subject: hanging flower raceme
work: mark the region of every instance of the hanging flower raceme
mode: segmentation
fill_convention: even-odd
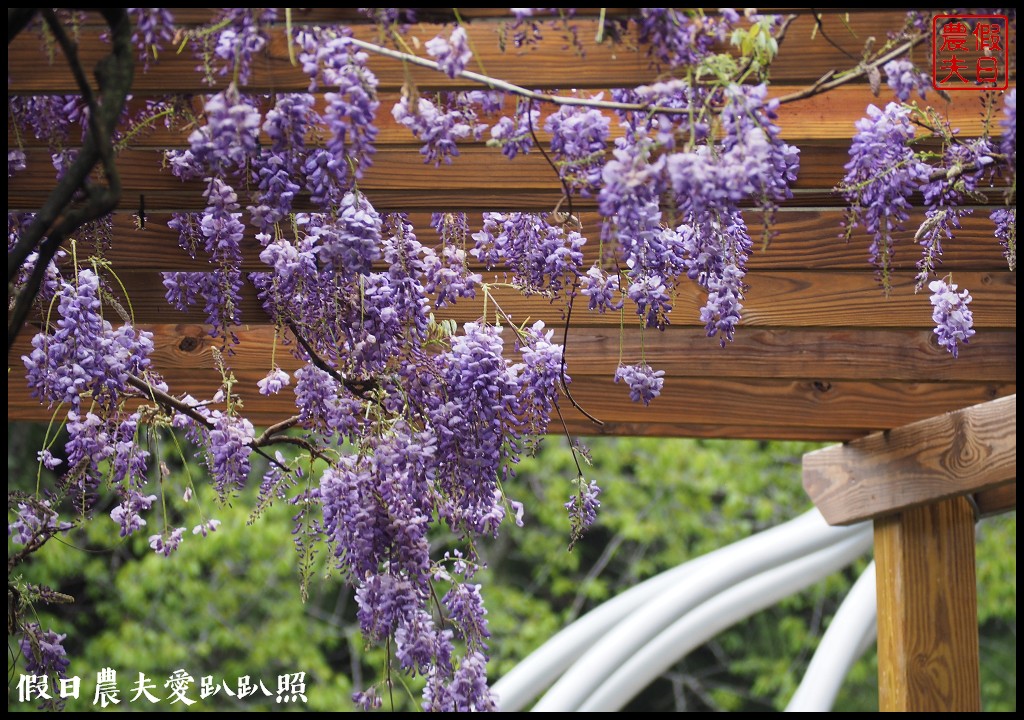
[[[890,102],[883,110],[870,104],[867,117],[856,122],[857,131],[850,149],[850,160],[845,166],[847,173],[840,188],[849,206],[847,231],[849,235],[856,225],[862,225],[873,239],[869,249],[870,260],[877,267],[882,284],[888,288],[896,232],[901,230],[909,215],[911,207],[909,198],[930,176],[931,168],[917,157],[909,145],[915,134],[909,118],[910,109]]]
[[[41,332],[33,337],[31,354],[21,357],[28,371],[27,377],[34,396],[50,403],[67,403],[76,410],[81,407],[81,396],[89,394],[93,402],[107,409],[114,409],[128,390],[129,375],[140,376],[150,365],[149,356],[153,349],[152,334],[147,331],[138,331],[128,323],[114,329],[101,313],[100,280],[93,270],[78,270],[76,279],[62,282],[58,295],[57,322],[53,333]]]
[[[958,348],[961,343],[966,344],[975,333],[973,326],[973,312],[967,307],[973,299],[966,289],[958,292],[958,285],[949,283],[941,279],[930,282],[929,287],[932,293],[930,300],[933,307],[933,320],[936,324],[934,331],[938,340],[938,344],[948,350],[954,357],[958,357]]]

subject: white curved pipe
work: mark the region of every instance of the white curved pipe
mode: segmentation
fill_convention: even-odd
[[[712,562],[705,555],[659,574],[609,599],[560,631],[491,686],[501,712],[519,712],[555,681],[557,677],[613,626],[669,587],[682,582],[699,568]]]
[[[722,548],[683,565],[691,567],[692,572],[633,611],[617,625],[603,627],[604,633],[576,661],[538,702],[534,709],[540,711],[570,711],[576,708],[602,683],[638,650],[689,610],[724,590],[756,574],[863,532],[866,525],[830,528],[815,508],[793,520]],[[548,652],[557,651],[557,635],[522,662],[531,664]],[[505,710],[510,699],[503,692],[500,707]],[[555,670],[542,679],[546,685],[555,679]],[[520,707],[522,698],[518,697],[514,702]],[[495,690],[504,689],[499,682]]]
[[[786,708],[786,712],[830,712],[843,682],[853,664],[877,641],[877,605],[875,564],[873,560],[860,576],[839,608],[823,637],[800,684]]]
[[[592,693],[577,709],[586,712],[619,710],[653,681],[692,650],[738,622],[811,585],[852,562],[872,548],[872,533],[870,527],[864,525],[859,533],[818,551],[762,573],[729,588],[682,616],[622,664],[606,679],[593,687]]]

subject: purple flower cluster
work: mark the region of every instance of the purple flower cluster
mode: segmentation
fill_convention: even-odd
[[[465,68],[472,57],[472,52],[469,46],[468,37],[465,29],[461,25],[454,28],[449,38],[445,38],[439,35],[425,43],[426,51],[438,64],[441,70],[451,78],[457,77]]]
[[[208,73],[214,70],[221,76],[230,74],[240,83],[244,85],[249,82],[254,56],[267,48],[268,38],[264,27],[277,19],[276,9],[226,8],[214,20],[213,26],[218,30],[211,35],[203,37],[204,43],[196,50],[204,52],[204,65],[199,66],[196,70],[207,72],[208,83],[213,84],[213,78]],[[211,55],[222,61],[218,67],[210,67],[206,65]]]
[[[67,656],[63,643],[66,638],[66,634],[58,634],[51,630],[43,631],[39,623],[27,623],[21,627],[23,635],[19,642],[20,649],[26,661],[25,669],[28,674],[64,678],[70,662]]]
[[[571,383],[571,378],[563,372],[563,362],[564,346],[551,341],[555,330],[545,328],[543,321],[537,321],[532,327],[524,329],[521,338],[518,342],[522,355],[522,365],[518,376],[522,404],[532,409],[530,415],[526,418],[524,423],[529,433],[539,435],[545,433],[553,410],[557,404],[559,386],[563,379],[566,384]]]
[[[150,63],[158,60],[160,52],[173,41],[175,30],[174,16],[167,8],[127,8],[128,15],[135,27],[132,36],[132,41],[138,50],[138,60],[142,62],[144,72],[149,69]]]
[[[1012,208],[1002,208],[995,210],[991,213],[990,218],[995,224],[995,235],[1004,249],[1004,255],[1011,271],[1015,271],[1016,261],[1015,241],[1016,237],[1016,207]]]
[[[209,272],[163,272],[162,277],[168,303],[180,311],[187,311],[202,298],[207,322],[211,326],[210,333],[211,337],[222,337],[233,342],[238,342],[231,329],[241,324],[240,302],[243,279],[240,271],[232,269]]]
[[[12,178],[15,173],[25,169],[26,165],[26,154],[20,149],[14,149],[12,150],[8,150],[8,178]]]
[[[666,162],[664,154],[654,157],[655,141],[643,133],[635,134],[627,131],[627,135],[617,141],[613,156],[605,165],[602,175],[604,183],[598,196],[599,210],[603,218],[602,234],[606,241],[615,242],[628,283],[625,294],[637,305],[637,313],[648,327],[665,328],[671,308],[670,296],[683,266],[682,246],[675,231],[662,227],[661,194],[668,189],[665,178]]]
[[[973,209],[961,207],[966,199],[972,197],[993,162],[988,141],[982,137],[970,141],[949,144],[943,154],[943,165],[947,171],[923,184],[924,203],[927,208],[925,219],[915,236],[922,249],[922,257],[917,263],[916,290],[923,289],[941,261],[943,239],[953,239],[955,231],[961,229],[960,218],[971,213]]]
[[[186,527],[179,527],[165,533],[151,535],[148,539],[150,547],[158,554],[168,557],[174,553],[180,546]]]
[[[567,287],[571,287],[580,274],[583,260],[582,249],[587,239],[574,230],[566,231],[564,227],[548,225],[545,215],[522,213],[484,213],[482,230],[472,235],[476,246],[469,252],[488,267],[505,266],[510,269],[514,283],[529,292],[546,294],[554,298]]]
[[[439,308],[454,305],[459,298],[473,298],[476,294],[476,287],[483,281],[480,273],[471,273],[468,268],[465,246],[469,235],[469,227],[465,213],[433,213],[430,224],[437,230],[442,242],[440,257],[435,253],[429,253],[424,258],[424,264],[426,280],[424,291],[435,296],[434,307]]]
[[[563,105],[557,112],[550,115],[545,122],[544,129],[552,134],[551,147],[560,176],[570,189],[587,196],[594,194],[599,188],[609,134],[610,119],[595,108],[587,109],[576,106]]]
[[[147,331],[137,331],[129,323],[114,329],[101,315],[100,278],[91,270],[78,270],[76,281],[64,281],[61,285],[56,313],[58,318],[54,333],[40,332],[32,340],[33,351],[22,359],[27,369],[27,376],[33,395],[51,403],[68,402],[75,411],[80,407],[82,394],[91,393],[91,401],[111,410],[128,390],[128,376],[140,376],[150,364],[149,356],[153,349],[152,334]]]
[[[572,537],[573,541],[578,540],[584,532],[588,528],[596,521],[597,513],[601,505],[598,498],[601,491],[595,480],[587,481],[581,476],[577,480],[578,492],[570,496],[570,500],[563,505],[568,512],[570,517]]]
[[[476,123],[475,113],[466,113],[464,107],[457,104],[447,107],[435,103],[423,96],[418,96],[415,109],[409,108],[409,97],[403,97],[393,108],[392,114],[396,121],[410,129],[414,136],[424,144],[419,152],[424,156],[424,161],[438,166],[443,162],[450,165],[452,158],[460,154],[456,143],[469,137],[479,140],[486,126]]]
[[[643,402],[646,407],[653,399],[659,396],[664,384],[664,371],[654,371],[647,363],[640,365],[621,365],[617,368],[614,378],[615,382],[624,381],[628,386],[632,402]]]
[[[208,463],[215,486],[222,497],[226,496],[231,490],[244,488],[250,471],[250,457],[255,436],[254,427],[248,419],[221,413],[215,410],[211,414],[214,424],[208,435],[207,443],[209,459]]]
[[[121,525],[120,536],[126,537],[147,524],[145,519],[140,516],[140,512],[149,510],[157,499],[157,495],[143,495],[135,490],[130,490],[127,497],[110,512],[110,518]]]
[[[589,309],[603,313],[610,310],[616,311],[622,308],[622,298],[616,299],[616,295],[620,294],[619,277],[618,273],[609,273],[597,265],[593,265],[581,278],[580,285],[580,293],[589,298]]]
[[[703,15],[699,18],[691,18],[684,10],[673,8],[640,8],[640,16],[638,20],[638,41],[647,47],[647,51],[653,65],[674,68],[689,65],[696,65],[715,52],[715,44],[726,39],[730,30],[741,19],[735,11],[726,8],[719,16]]]
[[[316,430],[328,438],[337,434],[339,438],[354,437],[358,426],[362,407],[358,400],[342,387],[327,373],[311,365],[295,371],[296,382],[294,390],[301,423],[305,427]]]
[[[52,509],[49,500],[40,500],[30,499],[23,502],[18,502],[15,520],[8,525],[8,534],[14,544],[27,545],[35,539],[44,538],[60,532],[64,532],[72,528],[71,524],[60,521],[57,512]]]
[[[210,175],[219,175],[244,168],[248,160],[256,155],[258,144],[258,135],[262,121],[260,111],[241,94],[233,83],[224,91],[208,98],[204,108],[206,124],[193,131],[188,138],[191,152],[191,161],[203,167]]]
[[[721,221],[695,222],[691,217],[677,229],[685,252],[684,265],[687,277],[697,282],[708,294],[707,300],[700,316],[709,337],[720,335],[722,346],[733,338],[735,327],[739,321],[745,287],[746,261],[752,249],[752,243],[739,211],[721,217]]]
[[[896,234],[908,218],[911,207],[909,198],[921,183],[928,181],[932,168],[918,159],[909,145],[914,136],[908,109],[895,103],[889,103],[884,110],[872,105],[867,108],[868,116],[856,122],[857,130],[850,149],[850,160],[845,166],[847,173],[840,188],[848,204],[847,235],[851,234],[855,225],[861,225],[873,238],[869,251],[870,260],[878,269],[883,286],[888,287]]]
[[[966,306],[973,300],[967,289],[958,292],[958,284],[948,284],[942,279],[929,282],[929,288],[932,293],[930,300],[933,307],[932,319],[936,325],[934,332],[937,336],[939,345],[947,349],[954,357],[958,357],[958,345],[962,343],[966,344],[970,337],[974,335],[972,311]]]
[[[504,155],[511,160],[519,154],[527,155],[534,145],[532,129],[536,129],[540,118],[540,111],[533,109],[530,102],[520,100],[517,104],[516,111],[513,118],[501,117],[491,129],[491,139],[487,144],[494,147],[499,147]]]
[[[279,367],[275,367],[269,372],[267,376],[260,380],[257,384],[259,392],[266,396],[274,395],[281,391],[284,387],[290,384],[290,375]]]
[[[328,37],[325,33],[307,32],[303,31],[296,38],[301,48],[300,59],[304,71],[311,79],[309,91],[315,92],[320,82],[337,90],[324,94],[327,106],[323,121],[330,133],[326,149],[329,156],[340,161],[335,167],[329,167],[338,183],[343,186],[349,169],[346,159],[352,163],[352,177],[348,184],[361,178],[365,168],[369,166],[374,149],[373,144],[378,131],[373,123],[379,104],[377,97],[377,78],[367,66],[368,54],[355,49],[347,37]]]
[[[428,411],[428,421],[436,437],[436,473],[440,494],[436,513],[456,531],[469,535],[495,535],[505,513],[498,484],[510,443],[515,443],[520,434],[521,420],[518,378],[503,358],[503,342],[499,328],[466,322],[463,334],[451,339],[451,349],[439,358],[439,368],[446,395]]]
[[[887,83],[901,102],[907,102],[915,94],[919,95],[921,99],[926,99],[926,90],[931,87],[931,81],[927,74],[920,72],[909,59],[904,58],[890,61],[884,65],[883,69],[887,77]]]

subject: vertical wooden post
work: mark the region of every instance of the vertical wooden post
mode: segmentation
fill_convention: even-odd
[[[874,521],[878,603],[879,698],[881,711],[980,711],[979,653],[975,564],[975,518],[973,508],[963,496],[914,507]]]

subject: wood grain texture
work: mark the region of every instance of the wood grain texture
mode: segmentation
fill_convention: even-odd
[[[739,327],[790,327],[917,328],[933,328],[930,305],[926,296],[913,293],[913,274],[900,272],[893,277],[893,293],[886,299],[869,270],[858,272],[751,272],[747,277],[749,288],[743,304],[743,319]],[[1015,272],[957,272],[954,280],[972,292],[974,321],[978,330],[1015,328]],[[139,323],[203,323],[206,316],[201,306],[182,313],[168,306],[160,273],[156,271],[128,271],[119,273]],[[497,305],[516,323],[543,321],[551,328],[564,325],[565,300],[554,302],[539,296],[525,297],[515,289],[495,286],[489,293],[488,320],[494,322]],[[672,327],[704,327],[698,315],[705,302],[704,293],[694,282],[681,283],[673,300]],[[484,310],[483,293],[479,291],[476,299],[461,300],[455,306],[437,311],[436,316],[462,322],[480,319]],[[618,313],[599,313],[587,311],[581,300],[572,320],[577,327],[619,327],[622,321]],[[243,324],[268,324],[268,320],[250,283],[242,288],[241,308]],[[640,324],[634,308],[623,313],[627,328]],[[485,283],[506,282],[504,275],[491,273],[484,276]]]
[[[809,380],[824,387],[835,381],[914,382],[926,377],[930,383],[977,383],[981,377],[987,382],[1004,384],[1016,382],[1015,331],[986,331],[974,337],[955,363],[951,362],[947,352],[936,344],[930,330],[891,330],[744,328],[727,348],[695,329],[671,328],[663,333],[627,328],[622,338],[623,348],[638,348],[643,334],[646,361],[672,378],[712,378]],[[180,370],[215,368],[213,350],[221,341],[210,336],[208,326],[197,324],[157,324],[138,327],[153,333],[154,349],[151,357],[156,367]],[[611,378],[619,362],[620,340],[619,329],[571,327],[566,345],[566,372],[571,377]],[[239,342],[231,359],[232,368],[249,371],[268,371],[270,351],[276,339],[273,326],[255,325],[235,329]],[[275,359],[281,367],[290,372],[302,365],[291,353],[296,346],[287,342],[288,333],[279,338]],[[30,351],[30,332],[19,338],[8,358],[17,370],[20,357]],[[510,360],[517,360],[508,330],[506,352]],[[627,353],[622,357],[626,363],[637,361]],[[553,340],[562,342],[561,330]]]
[[[838,87],[828,93],[785,104],[779,108],[776,123],[787,141],[797,145],[810,140],[849,140],[856,122],[865,116],[869,104],[881,106],[895,98],[891,91],[875,96],[866,85],[852,84]],[[396,92],[379,92],[378,99],[380,104],[374,122],[378,132],[375,141],[376,146],[421,146],[408,128],[394,120],[392,109],[403,95]],[[957,128],[961,137],[979,136],[985,128],[976,97],[959,95],[943,105],[944,116],[951,126]],[[190,131],[157,122],[133,137],[131,147],[164,149],[182,147]],[[31,148],[46,147],[46,139],[19,133],[9,123],[8,146]],[[190,113],[201,118],[206,95],[198,92],[181,98],[183,123]],[[538,103],[539,118],[534,127],[538,139],[546,145],[552,136],[544,128],[546,118],[557,111],[556,106]],[[135,98],[128,103],[128,116],[144,118],[153,113],[146,108],[154,98]],[[502,113],[481,116],[479,120],[489,127],[502,115],[511,115],[515,110],[515,98],[506,98]],[[610,139],[621,137],[625,132],[616,113],[609,110],[601,110],[609,120]],[[768,98],[784,97],[802,90],[804,86],[771,84]],[[249,100],[264,114],[274,105],[270,95],[252,95]],[[560,92],[556,94],[591,98],[599,94],[606,100],[610,98],[610,89],[574,93]],[[459,142],[459,148],[483,146],[490,137],[489,131],[478,140],[468,138]],[[322,114],[326,108],[324,91],[313,93],[316,109]],[[323,143],[312,131],[306,139],[312,147]],[[421,96],[437,103],[437,93],[422,89]],[[261,145],[269,145],[269,136],[260,132]],[[212,94],[220,89],[214,87],[206,92]],[[79,142],[79,138],[71,137],[69,143]]]
[[[974,512],[964,497],[948,499],[875,520],[875,550],[878,605],[879,702],[881,711],[941,712],[946,711],[980,712],[979,647],[975,567]]]
[[[847,429],[846,437],[855,437],[852,431],[863,434],[866,429],[895,427],[964,406],[1015,393],[1015,383],[895,383],[860,381],[824,382],[809,380],[669,378],[660,396],[647,407],[630,401],[627,388],[606,376],[580,375],[569,386],[574,399],[593,416],[612,424],[680,426],[684,427],[713,426],[726,437],[732,436],[729,426],[744,437],[743,427],[776,427],[773,437],[789,436],[794,439],[807,439],[806,428]],[[268,399],[257,393],[257,383],[269,371],[269,364],[261,369],[234,369],[237,383],[234,387],[246,402],[246,414],[261,413],[260,418],[271,418],[272,423],[294,413],[294,396],[290,389]],[[164,377],[174,392],[187,391],[197,397],[210,398],[222,384],[218,371],[198,363],[165,368]],[[51,413],[30,399],[23,379],[8,379],[10,419],[48,419]],[[601,433],[600,426],[588,427],[566,399],[562,400],[563,418],[578,420],[577,427],[585,434]]]
[[[500,50],[497,41],[507,18],[479,18],[469,24],[468,31],[479,58],[489,73],[513,83],[539,89],[622,87],[655,81],[659,71],[652,68],[644,52],[635,49],[635,37],[629,34],[622,45],[596,44],[597,20],[591,16],[575,21],[586,56],[566,62],[566,35],[556,30],[545,30],[542,43],[524,50]],[[901,28],[907,13],[896,10],[871,13],[821,13],[822,27],[836,43],[834,47],[822,35],[813,16],[804,10],[791,26],[771,70],[774,83],[813,83],[829,70],[841,71],[853,66],[862,55],[865,39],[881,31]],[[38,35],[26,31],[8,46],[9,93],[49,92],[64,93],[78,91],[58,51],[52,65],[46,48]],[[282,22],[270,27],[267,51],[255,59],[253,75],[246,87],[256,91],[281,92],[306,91],[308,78],[288,61],[283,11],[279,13]],[[159,62],[147,73],[139,73],[134,89],[137,94],[151,93],[188,92],[196,88],[196,59],[189,50],[180,54],[166,47]],[[79,34],[80,52],[84,66],[90,68],[107,52],[107,45],[99,39],[102,28],[93,24],[84,26]],[[369,62],[384,91],[397,91],[406,79],[401,62],[374,56]],[[467,81],[451,80],[436,71],[413,67],[412,74],[418,84],[440,88],[469,88]],[[418,47],[445,30],[441,25],[427,23],[410,26],[409,45]],[[378,29],[353,23],[354,36],[371,42],[378,41]],[[328,22],[350,23],[349,18],[339,17]],[[296,14],[296,24],[304,24],[300,14]],[[218,78],[222,86],[227,78]]]
[[[925,420],[805,455],[803,463],[804,488],[827,521],[834,525],[846,525],[959,495],[977,492],[1016,481],[1016,399],[1013,395]]]
[[[867,249],[871,239],[857,233],[849,243],[840,238],[843,216],[841,210],[791,208],[778,213],[772,227],[774,234],[767,249],[759,241],[761,217],[755,210],[747,213],[750,231],[755,236],[755,248],[747,263],[751,274],[769,270],[846,270],[870,272]],[[151,207],[162,196],[146,196],[146,227],[139,230],[135,213],[120,212],[113,214],[111,236],[103,251],[104,257],[120,270],[141,270],[201,271],[209,268],[208,259],[192,259],[178,247],[178,234],[166,226],[172,213],[155,211]],[[988,208],[980,208],[962,219],[962,228],[944,248],[942,271],[1003,271],[1008,268],[1002,249],[994,235]],[[909,229],[896,235],[897,250],[891,267],[898,272],[914,272],[919,257],[913,238],[914,230],[924,218],[923,212],[917,212],[906,223]],[[582,234],[589,240],[584,247],[584,268],[596,262],[600,244],[601,218],[596,212],[585,212],[581,214]],[[243,257],[242,268],[246,270],[266,270],[258,256],[263,247],[255,237],[257,230],[248,225],[241,246]],[[431,213],[415,212],[407,214],[418,240],[428,246],[440,248],[437,231],[430,225]],[[478,212],[467,216],[471,233],[480,231],[483,215]],[[95,245],[80,241],[80,254],[94,252]],[[469,255],[469,265],[475,272],[483,268]],[[281,229],[283,237],[293,238],[290,227]],[[466,239],[466,250],[473,248],[472,237]]]
[[[975,494],[974,498],[980,517],[987,517],[1016,510],[1016,481],[1006,485],[981,491]]]

